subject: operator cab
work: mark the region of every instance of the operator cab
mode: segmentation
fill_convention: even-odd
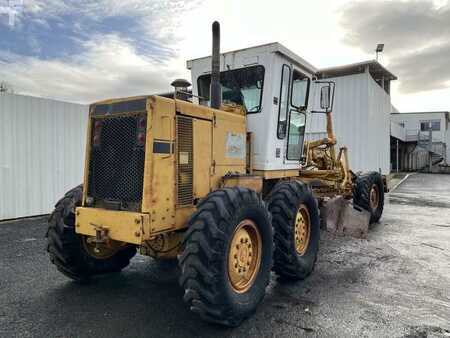
[[[262,171],[300,169],[303,155],[303,147],[307,123],[307,112],[311,111],[309,105],[310,97],[315,97],[312,88],[312,80],[316,73],[317,69],[279,43],[268,44],[220,54],[220,82],[222,86],[222,103],[232,103],[244,106],[247,113],[247,131],[252,133],[253,141],[253,166],[255,170]],[[211,56],[187,61],[187,67],[191,72],[194,102],[203,105],[209,105],[211,77]]]

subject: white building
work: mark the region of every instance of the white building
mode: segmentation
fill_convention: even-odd
[[[391,135],[400,142],[399,168],[405,170],[419,170],[428,165],[429,161],[428,151],[431,150],[436,163],[441,158],[443,163],[448,163],[450,158],[450,131],[449,127],[450,117],[450,113],[446,111],[440,111],[436,112],[410,112],[400,113],[396,112],[391,114]],[[430,133],[432,141],[430,145]]]
[[[319,70],[319,75],[323,80],[336,82],[335,100],[333,114],[333,125],[339,146],[347,146],[349,150],[349,158],[351,170],[365,172],[374,170],[386,174],[390,174],[390,115],[392,111],[390,92],[390,82],[398,78],[375,60]],[[313,119],[320,119],[320,116],[313,115]],[[324,125],[324,121],[320,124]]]
[[[0,220],[29,216],[47,214],[51,212],[56,201],[63,196],[66,191],[74,187],[82,182],[88,110],[88,106],[47,99],[14,94],[0,93]]]

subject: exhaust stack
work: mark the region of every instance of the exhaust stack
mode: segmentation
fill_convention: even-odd
[[[211,74],[210,97],[210,104],[211,108],[220,109],[221,103],[221,96],[220,73],[220,25],[218,21],[214,21],[212,25],[212,57]]]

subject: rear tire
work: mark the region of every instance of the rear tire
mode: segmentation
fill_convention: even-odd
[[[378,172],[369,172],[369,173],[358,176],[355,182],[353,192],[353,203],[368,211],[370,214],[370,224],[378,222],[382,215],[384,204],[384,187],[382,177]]]
[[[184,299],[192,311],[200,315],[203,320],[233,327],[237,326],[246,318],[253,314],[265,295],[265,290],[269,282],[273,250],[273,235],[269,212],[260,197],[253,190],[237,187],[217,190],[209,194],[198,206],[197,210],[191,217],[184,242],[184,249],[179,261],[182,269],[180,283],[185,291]],[[247,237],[236,237],[242,233]]]
[[[131,258],[136,254],[136,248],[132,245],[125,245],[119,248],[110,258],[98,259],[89,254],[85,246],[83,237],[75,232],[75,208],[81,205],[82,195],[82,184],[66,193],[64,197],[58,201],[53,212],[50,217],[48,222],[47,239],[47,250],[49,254],[51,262],[55,265],[59,271],[73,280],[81,282],[88,280],[93,275],[119,271],[126,267],[129,263]]]
[[[274,240],[275,246],[273,271],[284,280],[299,280],[304,279],[312,273],[316,262],[319,247],[320,231],[320,221],[317,202],[309,186],[299,181],[286,181],[278,183],[270,194],[269,199],[269,210],[272,215],[272,222],[274,229]]]

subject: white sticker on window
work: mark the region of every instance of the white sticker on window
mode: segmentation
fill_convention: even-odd
[[[233,133],[229,132],[227,133],[226,144],[226,152],[225,156],[231,158],[245,159],[245,138],[244,134],[240,133]]]

